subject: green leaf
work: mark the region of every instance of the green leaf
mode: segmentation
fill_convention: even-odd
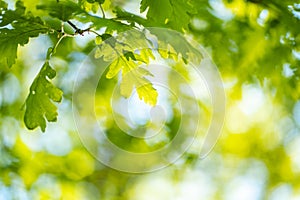
[[[129,25],[125,24],[122,23],[113,19],[101,18],[102,17],[93,16],[87,13],[83,13],[77,16],[74,18],[83,23],[92,23],[91,27],[95,29],[100,29],[104,27],[106,27],[106,31],[107,33],[111,33],[114,32],[112,31],[123,32],[130,29],[131,28]]]
[[[123,53],[124,57],[129,61],[131,59],[135,61],[136,61],[136,59],[133,52],[124,50]]]
[[[48,12],[50,16],[57,18],[63,21],[66,21],[73,18],[77,15],[81,13],[84,13],[85,11],[81,9],[81,8],[78,4],[68,0],[60,0],[59,2],[53,1],[51,1],[45,4],[37,5],[37,9],[43,10]]]
[[[102,43],[99,47],[100,48],[97,48],[94,56],[97,58],[103,57],[103,60],[109,62],[113,61],[118,58],[118,53],[113,47],[111,40],[110,41],[106,41]]]
[[[53,102],[60,102],[62,99],[62,91],[58,88],[53,85],[49,80],[55,78],[56,74],[55,70],[50,67],[48,60],[43,66],[35,79],[32,84],[30,88],[30,92],[26,100],[26,109],[24,117],[24,121],[27,128],[31,130],[39,126],[44,133],[46,126],[46,118],[48,122],[53,122],[57,120],[57,109]]]
[[[24,22],[24,28],[12,29],[3,28],[5,29],[0,29],[0,55],[1,53],[0,62],[0,66],[2,66],[11,67],[15,62],[16,57],[17,59],[17,51],[18,45],[24,45],[28,43],[30,37],[36,37],[41,33],[45,33],[49,30],[41,25],[35,24],[38,26],[33,27],[34,23],[28,22]]]
[[[199,50],[196,49],[192,44],[188,42],[186,38],[181,35],[180,33],[173,31],[172,32],[168,31],[162,31],[159,29],[151,29],[151,28],[148,30],[158,38],[158,51],[163,58],[168,58],[172,59],[176,61],[179,56],[186,64],[188,60],[189,61],[195,63],[193,64],[199,63],[203,57]]]
[[[19,1],[16,2],[16,9],[14,10],[9,10],[8,11],[6,2],[2,1],[0,1],[0,13],[1,19],[0,26],[5,26],[21,18],[22,18],[25,13],[25,8],[23,4],[23,2]]]
[[[118,20],[125,20],[133,24],[136,23],[137,23],[146,27],[150,27],[155,26],[157,25],[150,22],[152,21],[146,20],[146,19],[132,13],[126,11],[119,7],[116,7],[113,11],[116,15]]]
[[[112,78],[118,74],[122,69],[122,79],[120,88],[122,97],[123,96],[126,98],[130,97],[134,88],[136,88],[139,98],[149,105],[155,105],[157,101],[157,95],[158,97],[157,91],[153,88],[152,84],[149,80],[144,77],[153,75],[147,70],[141,67],[138,67],[141,63],[132,59],[132,57],[135,57],[135,54],[131,52],[130,53],[126,52],[127,56],[123,55],[112,63],[111,64],[106,76],[108,78]],[[142,61],[146,64],[146,59]]]
[[[140,54],[134,53],[129,51],[124,54],[118,52],[107,55],[111,55],[111,57],[110,57],[103,55],[104,61],[111,61],[113,62],[109,65],[109,70],[106,75],[107,78],[112,78],[115,76],[122,70],[122,74],[125,74],[136,68],[143,63],[145,64],[149,64],[149,57],[148,57],[144,55],[149,55],[151,50],[147,49],[140,50]],[[109,52],[102,49],[101,52]],[[152,53],[151,52],[151,57],[153,57]]]
[[[3,6],[0,13],[0,18],[1,20],[0,25],[0,67],[10,67],[14,64],[17,57],[17,51],[18,45],[24,45],[28,43],[30,37],[37,37],[41,33],[45,33],[50,30],[39,17],[34,17],[30,12],[25,14],[25,9],[19,0],[16,4],[16,10],[7,10],[5,2],[0,2]],[[1,27],[11,24],[12,28],[1,28]]]
[[[191,19],[190,15],[198,13],[197,12],[190,0],[142,0],[140,8],[140,12],[144,12],[148,7],[147,18],[148,20],[154,23],[158,26],[162,26],[166,25],[172,29],[180,31],[187,30]]]
[[[116,76],[120,71],[125,64],[126,66],[126,60],[125,62],[121,59],[117,59],[115,60],[110,64],[109,69],[109,70],[106,75],[106,78],[110,79]]]
[[[102,42],[103,41],[101,36],[96,36],[95,40],[95,44],[98,45],[100,45]]]
[[[158,93],[154,87],[153,89],[152,83],[148,82],[150,83],[146,83],[138,87],[137,88],[137,92],[139,96],[139,98],[149,105],[154,106],[158,103],[157,102]]]
[[[149,71],[143,68],[139,67],[142,64],[149,64],[150,58],[154,58],[154,57],[150,48],[144,48],[149,45],[141,38],[140,35],[134,35],[137,33],[126,34],[127,39],[126,44],[118,41],[123,41],[123,36],[120,36],[120,38],[111,38],[103,42],[95,52],[95,58],[101,58],[106,62],[110,62],[109,69],[106,75],[106,78],[110,79],[114,77],[119,73],[122,72],[122,79],[120,88],[121,90],[121,95],[127,98],[131,95],[134,88],[136,88],[138,94],[140,99],[141,99],[146,103],[151,105],[155,105],[157,100],[157,91],[153,87],[151,82],[144,77],[153,75]],[[135,41],[131,42],[130,38],[135,39]],[[135,48],[139,51],[134,51]],[[139,37],[131,37],[133,36],[139,36]],[[140,47],[141,49],[137,48]]]
[[[122,80],[120,88],[121,92],[121,95],[127,98],[130,97],[134,88],[135,87],[139,97],[142,100],[146,103],[153,106],[157,104],[157,98],[158,94],[156,90],[152,85],[152,84],[149,80],[144,77],[147,76],[152,76],[152,74],[147,70],[141,67],[140,67],[133,69],[126,73],[123,73]]]

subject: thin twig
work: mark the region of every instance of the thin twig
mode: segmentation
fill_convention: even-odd
[[[105,19],[106,18],[104,10],[102,6],[102,4],[99,4],[102,14],[103,19]]]
[[[56,50],[58,46],[65,37],[74,37],[78,34],[83,35],[83,33],[88,32],[90,32],[96,34],[97,36],[101,36],[100,34],[90,28],[84,29],[83,30],[78,28],[77,26],[70,21],[68,19],[67,23],[74,29],[75,29],[75,33],[73,34],[69,34],[65,32],[64,31],[64,23],[62,22],[61,26],[61,30],[58,32],[60,32],[60,36],[58,40],[52,49],[47,58],[48,60],[54,53],[55,55]]]
[[[68,19],[67,23],[74,29],[75,29],[75,31],[74,35],[78,34],[83,35],[84,32],[89,32],[90,30],[90,28],[84,29],[83,30],[78,28],[77,26],[70,21]]]
[[[89,29],[89,32],[96,34],[98,36],[102,36],[100,34],[95,31],[91,29]]]
[[[70,26],[76,30],[78,30],[77,26],[72,23],[72,22],[68,20],[67,22]]]
[[[74,24],[70,21],[68,19],[67,23],[74,29],[75,29],[75,33],[78,32],[78,34],[81,30]]]

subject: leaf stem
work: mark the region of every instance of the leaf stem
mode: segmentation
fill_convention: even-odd
[[[100,34],[95,31],[90,29],[89,32],[93,33],[98,36],[102,36]]]
[[[62,35],[57,42],[53,48],[53,53],[57,52],[56,51],[56,49],[62,40],[62,39],[66,37],[68,35]]]
[[[97,36],[101,36],[100,34],[90,28],[84,29],[85,30],[80,29],[74,24],[70,21],[68,19],[67,23],[74,29],[75,29],[75,33],[73,34],[69,34],[65,32],[64,31],[64,22],[62,22],[61,27],[60,34],[61,34],[58,40],[54,46],[55,47],[50,48],[47,54],[47,60],[49,60],[54,53],[55,55],[56,50],[58,46],[65,37],[74,37],[78,34],[83,35],[83,33],[88,32],[90,32],[96,34]]]
[[[102,12],[102,16],[104,20],[106,18],[104,10],[102,6],[102,4],[99,4],[101,12]]]

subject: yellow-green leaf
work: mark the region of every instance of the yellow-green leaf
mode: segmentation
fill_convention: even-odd
[[[100,45],[102,42],[102,37],[101,36],[97,36],[95,39],[95,43],[96,45]]]
[[[147,83],[137,88],[137,92],[141,100],[144,100],[144,102],[152,106],[156,105],[157,101],[158,94],[155,88],[154,89],[151,83]]]
[[[147,70],[141,67],[138,67],[124,74],[123,72],[123,75],[122,80],[120,88],[121,92],[121,95],[127,98],[131,96],[133,89],[136,88],[136,90],[140,99],[144,101],[146,103],[152,106],[156,104],[158,94],[156,90],[152,85],[152,84],[149,80],[144,77],[147,76],[152,76],[152,74]]]

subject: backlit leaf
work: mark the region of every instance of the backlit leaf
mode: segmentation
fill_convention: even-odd
[[[32,130],[39,126],[44,133],[46,126],[46,118],[48,122],[53,122],[57,120],[57,109],[53,102],[60,102],[62,99],[62,91],[58,88],[53,85],[49,80],[55,78],[56,74],[55,70],[50,67],[48,60],[43,66],[35,79],[32,84],[30,88],[30,92],[26,100],[26,109],[24,119],[25,124],[27,128]]]
[[[194,47],[190,42],[179,33],[177,32],[172,32],[162,31],[159,29],[153,29],[149,28],[150,32],[155,35],[158,39],[158,51],[163,58],[170,58],[176,60],[177,60],[176,56],[177,58],[179,55],[186,64],[187,60],[194,63],[200,63],[201,60],[203,56],[201,54],[199,50]]]
[[[47,33],[50,29],[43,22],[39,17],[35,17],[30,13],[25,13],[25,9],[20,1],[16,2],[16,10],[7,10],[6,5],[2,0],[0,3],[4,6],[0,10],[0,56],[1,54],[0,61],[0,67],[10,67],[14,64],[17,57],[17,49],[19,45],[24,45],[28,43],[30,37],[37,37],[41,33]],[[11,24],[12,28],[4,27],[9,24]]]
[[[130,97],[135,87],[140,99],[146,103],[152,105],[156,104],[158,93],[152,85],[152,83],[144,77],[153,75],[147,70],[138,66],[142,64],[149,64],[150,58],[154,58],[154,57],[150,48],[144,48],[133,51],[139,47],[148,46],[145,42],[141,41],[142,39],[138,37],[134,37],[135,39],[134,43],[127,39],[129,38],[133,38],[126,35],[128,44],[123,43],[111,38],[103,42],[95,52],[95,58],[102,58],[105,62],[110,62],[109,69],[106,75],[106,78],[110,79],[114,77],[121,72],[122,74],[122,78],[120,86],[121,94],[123,96],[126,98]],[[122,37],[118,39],[122,40]]]
[[[187,0],[142,0],[140,8],[141,13],[142,12],[146,11],[147,8],[149,8],[147,14],[147,19],[151,22],[157,24],[157,26],[162,26],[166,25],[174,30],[183,31],[183,29],[187,30],[190,22],[191,17],[189,16],[192,14],[196,14],[196,10],[193,6],[191,1]]]
[[[50,1],[44,4],[38,5],[37,4],[37,9],[43,10],[48,12],[50,16],[66,21],[81,13],[84,13],[85,11],[81,9],[79,5],[76,3],[72,1],[68,0],[61,0],[58,2],[54,1]]]
[[[158,93],[154,87],[153,89],[152,83],[149,82],[149,83],[142,85],[138,87],[137,88],[137,92],[139,96],[140,99],[146,101],[144,102],[152,106],[156,105],[157,101]]]
[[[120,87],[122,95],[127,98],[131,95],[134,88],[136,88],[136,90],[140,99],[144,101],[146,103],[153,106],[156,104],[158,94],[156,90],[152,85],[152,84],[149,80],[144,77],[147,76],[152,76],[152,74],[147,70],[141,67],[138,67],[126,73],[123,73],[121,85]]]

